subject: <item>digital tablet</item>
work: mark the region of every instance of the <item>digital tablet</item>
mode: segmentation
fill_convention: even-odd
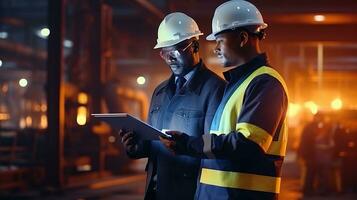
[[[99,114],[90,114],[94,117],[109,124],[112,128],[118,131],[122,129],[125,130],[129,131],[133,131],[137,136],[139,140],[157,140],[160,138],[157,136],[161,136],[165,138],[170,138],[171,136],[159,130],[140,120],[132,116],[127,113],[101,113]]]

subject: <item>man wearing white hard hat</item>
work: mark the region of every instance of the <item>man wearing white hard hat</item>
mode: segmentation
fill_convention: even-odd
[[[216,9],[212,22],[212,34],[208,35],[207,40],[216,40],[216,46],[214,51],[224,67],[234,67],[223,73],[228,83],[223,98],[215,114],[210,130],[210,134],[196,137],[177,131],[168,132],[173,136],[174,140],[160,139],[166,147],[178,154],[189,155],[202,158],[200,173],[196,194],[196,199],[213,200],[227,199],[262,200],[270,200],[277,199],[280,190],[281,176],[281,169],[286,150],[287,138],[286,115],[288,103],[287,89],[283,78],[269,65],[266,54],[261,52],[259,44],[265,35],[264,30],[268,25],[264,23],[261,13],[253,4],[242,0],[234,0],[223,3]]]
[[[209,128],[215,112],[221,99],[224,89],[225,81],[208,69],[206,67],[200,58],[198,37],[202,34],[194,20],[190,17],[183,13],[176,12],[168,15],[164,18],[159,27],[157,43],[154,49],[160,49],[160,55],[170,68],[172,72],[171,77],[160,84],[155,90],[152,96],[148,119],[148,123],[157,129],[178,130],[189,133],[193,136],[199,136],[205,133],[209,133]],[[175,155],[164,147],[160,141],[140,142],[135,140],[135,133],[127,132],[122,132],[122,139],[128,155],[132,158],[141,158],[148,157],[147,174],[147,182],[145,199],[174,200],[193,199],[195,192],[200,163],[200,159],[182,155]]]

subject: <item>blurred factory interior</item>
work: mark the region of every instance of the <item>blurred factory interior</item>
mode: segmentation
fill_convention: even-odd
[[[0,0],[0,199],[42,199],[55,197],[59,199],[111,199],[111,195],[119,199],[142,199],[145,179],[144,171],[145,160],[131,160],[126,157],[116,132],[107,125],[91,118],[90,113],[117,112],[127,112],[143,120],[146,118],[152,92],[156,86],[170,75],[170,70],[154,48],[156,42],[158,25],[165,15],[179,10],[194,18],[205,35],[200,38],[201,46],[200,52],[207,66],[221,76],[223,71],[213,52],[215,43],[206,41],[205,36],[211,32],[211,21],[215,8],[224,1],[219,0],[33,0]],[[269,25],[263,47],[270,57],[270,62],[283,76],[288,84],[290,100],[288,115],[289,123],[288,154],[284,172],[290,182],[283,183],[282,199],[301,199],[301,175],[304,170],[301,166],[297,155],[301,134],[305,125],[318,113],[322,114],[329,130],[339,126],[342,140],[336,153],[336,165],[333,178],[335,199],[357,198],[352,193],[357,191],[357,152],[357,44],[357,0],[250,0],[261,10],[265,20]]]

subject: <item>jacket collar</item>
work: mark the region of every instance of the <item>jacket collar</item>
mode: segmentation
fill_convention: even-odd
[[[227,81],[232,83],[238,81],[238,80],[246,75],[251,73],[257,69],[262,66],[267,66],[269,65],[267,57],[268,56],[264,53],[263,53],[253,58],[253,59],[246,63],[236,67],[223,73],[224,76]]]
[[[203,85],[201,83],[201,78],[196,77],[204,75],[202,71],[206,70],[206,67],[204,63],[200,60],[196,67],[193,68],[194,71],[192,76],[185,86],[184,87],[184,91],[191,93],[199,94]],[[162,85],[157,89],[157,91],[156,95],[158,95],[162,92],[167,91],[165,92],[173,93],[175,86],[175,76],[172,74],[168,80],[164,81]]]

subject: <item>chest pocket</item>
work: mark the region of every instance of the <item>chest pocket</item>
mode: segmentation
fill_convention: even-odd
[[[198,110],[184,109],[180,109],[174,112],[174,116],[172,120],[172,126],[176,128],[176,130],[180,130],[192,136],[197,136],[202,134],[203,133],[204,121],[204,115],[203,111]]]
[[[203,117],[203,112],[198,110],[191,110],[185,109],[181,109],[177,111],[176,110],[175,114],[180,117],[185,118],[199,118]]]

